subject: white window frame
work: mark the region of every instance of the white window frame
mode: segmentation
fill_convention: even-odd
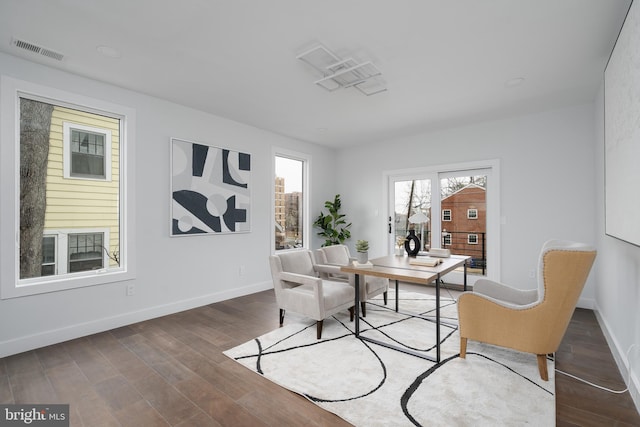
[[[0,251],[3,255],[0,259],[0,299],[5,299],[111,283],[134,279],[136,262],[135,255],[135,233],[129,231],[134,229],[135,209],[135,154],[133,138],[136,120],[136,113],[134,109],[102,100],[2,75],[0,81],[0,183],[0,198],[3,202],[0,211]],[[25,279],[19,279],[19,198],[20,194],[18,173],[20,154],[20,112],[19,101],[21,97],[28,98],[103,115],[120,118],[120,168],[122,176],[120,183],[120,267],[69,274]]]
[[[448,222],[452,221],[452,210],[450,209],[442,209],[442,221]],[[447,218],[448,216],[448,220]]]
[[[473,245],[477,245],[478,243],[478,234],[477,234],[472,233],[467,235],[467,244]],[[475,238],[475,241],[472,240]]]
[[[112,134],[110,129],[98,128],[65,121],[63,124],[63,165],[64,179],[75,179],[101,181],[108,182],[112,182],[111,154],[112,146]],[[77,130],[84,131],[96,134],[101,134],[105,135],[104,157],[105,167],[105,178],[97,177],[72,175],[71,167],[72,161],[72,155],[71,140],[72,130]]]
[[[396,170],[383,171],[384,200],[388,201],[392,190],[389,184],[390,180],[406,176],[409,180],[413,177],[426,177],[432,180],[432,191],[439,192],[439,182],[441,178],[445,178],[449,175],[456,176],[463,174],[480,175],[487,175],[488,185],[486,200],[488,214],[486,218],[487,270],[486,278],[499,282],[501,278],[501,257],[500,253],[501,241],[501,224],[503,220],[500,211],[500,187],[501,183],[500,172],[500,159],[487,159],[460,163],[436,165],[424,167]],[[393,216],[394,206],[387,205],[387,216],[381,216],[380,221],[381,238],[386,238],[390,235],[388,231],[387,219]],[[446,227],[441,228],[440,221],[431,221],[429,231],[440,239],[446,232]],[[440,204],[435,197],[432,201],[432,216],[441,217],[442,213]],[[396,246],[395,242],[388,239],[389,253],[393,253]],[[469,276],[469,284],[473,285],[473,276]],[[454,276],[456,272],[449,273]],[[433,240],[432,245],[436,247]]]
[[[449,246],[452,245],[452,234],[445,231],[444,231],[442,235],[443,243],[444,246],[449,245]]]
[[[54,272],[55,270],[54,276],[58,274],[59,257],[58,244],[58,233],[54,231],[45,230],[43,234],[43,239],[44,241],[44,237],[53,237],[55,242],[54,245]],[[41,265],[45,265],[43,262]],[[46,264],[49,265],[51,264]]]
[[[46,230],[45,235],[56,235],[56,261],[58,274],[79,274],[84,272],[72,273],[68,272],[69,263],[68,246],[68,236],[71,234],[103,234],[103,243],[110,242],[110,230],[107,228],[74,228],[70,229]],[[107,253],[104,250],[102,254],[103,270],[105,270],[109,264],[109,258]],[[35,280],[33,279],[23,279],[26,280]]]
[[[270,253],[274,254],[310,248],[311,236],[313,232],[311,228],[310,211],[309,207],[311,198],[309,182],[309,178],[311,174],[311,155],[304,153],[282,148],[274,147],[272,150],[272,178],[269,185],[271,196],[271,220],[272,224],[270,234]],[[276,225],[275,220],[275,185],[276,171],[275,169],[276,157],[285,157],[303,162],[303,180],[302,184],[303,202],[303,240],[301,248],[281,249],[276,251],[275,246],[275,229]]]
[[[478,209],[474,208],[471,208],[467,210],[467,219],[477,220],[478,218]],[[471,212],[475,212],[475,215],[472,215]]]

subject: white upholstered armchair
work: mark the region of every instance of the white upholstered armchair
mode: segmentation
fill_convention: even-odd
[[[351,257],[347,245],[333,245],[320,248],[316,252],[317,268],[323,278],[348,282],[351,286],[355,286],[355,275],[340,272],[340,267],[349,264],[356,259]],[[365,280],[360,282],[360,292],[361,310],[363,317],[366,317],[366,301],[378,295],[383,294],[385,306],[387,303],[387,294],[389,282],[387,278],[368,276],[364,276]]]
[[[460,346],[460,357],[465,358],[468,339],[505,347],[537,355],[539,372],[542,379],[548,381],[547,355],[557,351],[568,325],[597,253],[593,247],[579,243],[557,240],[550,240],[544,244],[539,257],[538,278],[538,289],[524,290],[516,289],[500,283],[484,279],[476,281],[473,292],[464,292],[458,299]]]
[[[270,256],[270,265],[277,303],[279,308],[280,327],[284,321],[285,311],[289,310],[316,320],[317,324],[317,339],[321,338],[324,319],[340,311],[349,309],[350,318],[353,322],[354,302],[355,297],[353,288],[346,283],[318,277],[312,252],[308,250],[298,250]]]

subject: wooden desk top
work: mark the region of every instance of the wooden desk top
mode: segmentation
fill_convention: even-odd
[[[434,267],[419,266],[409,264],[409,256],[388,256],[369,260],[373,265],[373,267],[357,267],[353,265],[345,266],[341,267],[341,271],[348,273],[389,278],[389,279],[421,284],[428,284],[434,281],[439,275],[443,275],[463,265],[471,257],[453,255],[448,258],[443,258],[443,263]]]

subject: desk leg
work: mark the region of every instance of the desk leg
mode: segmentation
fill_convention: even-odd
[[[398,312],[399,308],[399,281],[397,280],[395,280],[395,311]]]
[[[465,260],[464,265],[464,283],[463,290],[466,291],[467,291],[467,263]]]
[[[441,359],[440,352],[440,286],[441,280],[439,272],[438,275],[435,286],[436,296],[436,363],[439,363]],[[466,279],[466,274],[465,277]]]
[[[354,308],[355,320],[355,336],[358,337],[360,333],[359,328],[360,315],[359,286],[359,281],[360,275],[355,273],[355,299],[354,297],[355,304]]]

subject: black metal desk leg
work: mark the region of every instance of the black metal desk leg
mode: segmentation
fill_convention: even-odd
[[[440,281],[441,283],[440,276],[439,272],[438,275],[435,288],[436,288],[436,363],[440,363],[441,358],[440,355]]]
[[[467,263],[465,260],[464,265],[464,285],[463,290],[466,291],[467,291]]]
[[[355,322],[355,336],[358,337],[360,332],[359,329],[360,312],[359,308],[360,304],[359,297],[359,274],[355,274],[355,299],[354,297],[355,304],[354,308]]]
[[[399,281],[397,280],[395,280],[395,311],[398,312],[399,306]]]

